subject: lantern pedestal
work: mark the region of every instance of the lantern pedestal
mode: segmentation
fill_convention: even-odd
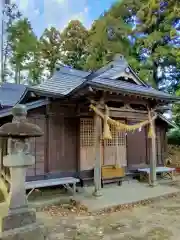
[[[30,240],[34,239],[41,240],[48,240],[47,236],[47,232],[44,226],[40,226],[40,225],[36,223],[34,224],[30,224],[23,227],[10,230],[0,233],[0,240],[21,240],[19,239],[26,240]]]
[[[36,215],[35,211],[29,209],[26,196],[26,171],[27,167],[33,165],[35,162],[35,158],[28,153],[29,149],[29,144],[28,139],[32,137],[39,137],[43,135],[42,131],[37,125],[28,123],[26,118],[27,114],[27,108],[23,105],[18,105],[13,108],[13,119],[12,123],[6,123],[0,127],[0,137],[9,138],[8,147],[8,155],[3,157],[3,162],[4,166],[9,168],[11,177],[10,184],[9,202],[8,215],[3,218],[1,224],[1,229],[0,240],[16,240],[21,239],[30,240],[34,239],[43,240],[47,239],[46,237],[45,228],[36,222]]]
[[[44,238],[43,228],[39,226],[36,222],[36,212],[28,208],[27,200],[26,195],[25,181],[26,175],[26,168],[34,164],[35,160],[33,156],[23,153],[25,152],[21,152],[16,154],[8,155],[4,158],[4,166],[9,167],[10,169],[11,177],[10,198],[10,202],[9,206],[8,215],[3,218],[1,226],[2,235],[0,239],[6,240],[23,239],[36,239],[40,240]]]
[[[10,169],[11,177],[10,196],[10,200],[8,214],[2,221],[2,231],[5,231],[16,228],[21,227],[28,224],[35,223],[36,221],[36,215],[34,211],[29,211],[27,202],[26,193],[25,183],[26,175],[26,168],[34,164],[35,160],[33,156],[25,154],[23,151],[19,153],[5,156],[4,159],[4,166],[9,167]]]

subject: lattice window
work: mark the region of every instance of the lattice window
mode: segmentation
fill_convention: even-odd
[[[105,140],[104,142],[106,143],[103,143],[107,146],[119,146],[126,145],[126,139],[125,132],[123,132],[117,131],[115,127],[111,125],[110,124],[110,129],[112,136],[112,140]]]
[[[80,119],[80,146],[82,147],[89,146],[93,146],[94,144],[94,124],[93,119],[87,118],[82,118],[84,119]]]
[[[126,137],[125,132],[122,132],[118,131],[117,134],[118,141],[118,145],[126,145]]]

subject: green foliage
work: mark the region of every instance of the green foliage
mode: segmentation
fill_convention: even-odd
[[[32,58],[27,65],[27,68],[26,68],[29,72],[28,77],[28,81],[30,85],[35,85],[41,83],[41,78],[45,67],[44,64],[43,60],[41,56],[40,49],[40,44],[38,41],[34,49],[34,53]]]
[[[85,63],[86,59],[86,43],[88,35],[88,32],[81,22],[77,20],[72,20],[64,30],[61,35],[62,44],[62,48],[61,49],[63,54],[62,55],[62,61],[66,64],[71,66],[77,69],[82,69]]]
[[[169,131],[167,134],[168,140],[168,144],[179,145],[180,145],[180,128],[174,128],[170,130]]]
[[[8,32],[8,30],[12,27],[14,23],[20,19],[21,19],[22,14],[20,12],[16,4],[6,4],[3,13],[3,24],[2,37],[1,35],[2,40],[1,45],[2,43],[2,52],[1,71],[1,81],[4,82],[7,80],[7,77],[10,73],[8,67],[7,68],[9,58],[12,52],[12,51],[9,40],[8,39],[6,36]]]
[[[154,86],[159,87],[164,80],[169,81],[169,76],[167,75],[163,76],[163,80],[159,74],[159,70],[164,71],[165,67],[175,67],[176,71],[180,71],[179,64],[179,60],[180,51],[173,43],[177,40],[178,32],[175,27],[175,23],[177,20],[177,16],[180,16],[180,5],[179,1],[169,0],[171,1],[151,0],[122,0],[113,5],[110,10],[98,19],[93,25],[90,31],[89,38],[89,55],[87,59],[86,67],[92,69],[96,69],[107,61],[108,57],[120,53],[124,55],[141,78]],[[108,35],[108,28],[112,26],[114,33],[109,39]],[[132,27],[136,19],[136,27]]]
[[[178,33],[174,26],[177,19],[177,12],[180,12],[180,4],[176,1],[171,1],[165,2],[158,0],[148,0],[139,10],[137,13],[137,16],[140,22],[134,32],[134,36],[137,32],[145,34],[144,36],[137,39],[135,44],[138,44],[140,48],[140,52],[143,49],[147,49],[149,53],[152,64],[152,69],[149,70],[153,72],[152,77],[150,80],[151,84],[154,80],[155,85],[159,86],[161,83],[161,78],[158,77],[158,67],[163,71],[165,67],[172,65],[178,67],[179,57],[179,52],[177,48],[172,42],[178,37]],[[180,69],[177,69],[178,72]]]
[[[129,41],[127,38],[129,31],[130,33],[130,28],[128,24],[124,22],[120,14],[116,18],[114,17],[112,11],[108,12],[102,17],[99,20],[95,21],[89,33],[88,44],[88,56],[87,61],[85,67],[87,69],[95,70],[107,63],[113,57],[115,53],[122,53],[125,57],[130,56],[130,52],[131,48]],[[111,27],[113,27],[112,37],[110,40],[108,33],[108,28],[109,27],[111,32]]]
[[[8,40],[10,44],[12,50],[12,54],[10,58],[10,61],[13,66],[15,70],[15,81],[16,83],[20,83],[21,79],[21,71],[25,69],[28,69],[31,64],[32,60],[37,53],[38,51],[38,42],[36,37],[32,30],[29,20],[25,18],[18,21],[10,27],[8,29]]]
[[[116,2],[112,7],[95,21],[92,25],[89,31],[84,27],[80,21],[76,20],[71,21],[62,33],[53,27],[45,30],[39,41],[36,37],[27,19],[13,20],[21,18],[16,6],[12,12],[10,8],[7,12],[10,15],[8,27],[8,36],[9,45],[11,50],[9,55],[16,73],[16,81],[20,81],[20,76],[21,70],[29,70],[29,79],[32,79],[31,84],[38,83],[44,70],[47,68],[52,76],[54,69],[56,63],[61,62],[78,69],[95,70],[106,64],[117,53],[121,53],[142,79],[150,83],[155,87],[164,87],[170,91],[174,92],[179,89],[180,63],[180,52],[177,44],[179,40],[177,31],[179,27],[175,24],[180,16],[180,2],[177,0],[164,1],[160,0],[122,0]]]
[[[53,27],[49,28],[51,29],[45,29],[45,30],[40,39],[40,44],[42,59],[46,62],[45,64],[49,71],[50,71],[50,75],[52,75],[55,67],[56,62],[61,59],[61,38],[60,31],[59,31]]]

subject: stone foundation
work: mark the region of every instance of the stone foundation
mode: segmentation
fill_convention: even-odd
[[[24,226],[26,227],[17,228],[12,230],[4,231],[4,232],[0,234],[0,240],[48,240],[48,236],[47,238],[48,233],[46,229],[43,225],[35,224],[32,224],[28,225]]]
[[[2,233],[3,231],[7,231],[9,230],[23,227],[27,225],[36,223],[36,215],[35,211],[31,210],[25,210],[27,211],[20,210],[9,214],[2,219],[1,229]]]

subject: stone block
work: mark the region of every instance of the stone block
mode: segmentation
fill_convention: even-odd
[[[15,213],[9,214],[2,219],[1,227],[1,231],[7,231],[13,229],[19,228],[27,225],[32,224],[36,222],[36,215],[35,211],[31,210],[28,210],[24,211],[16,211]]]
[[[48,232],[46,228],[42,225],[38,225],[37,223],[35,224],[31,224],[24,227],[19,228],[11,230],[6,231],[0,234],[0,240],[48,240]]]

